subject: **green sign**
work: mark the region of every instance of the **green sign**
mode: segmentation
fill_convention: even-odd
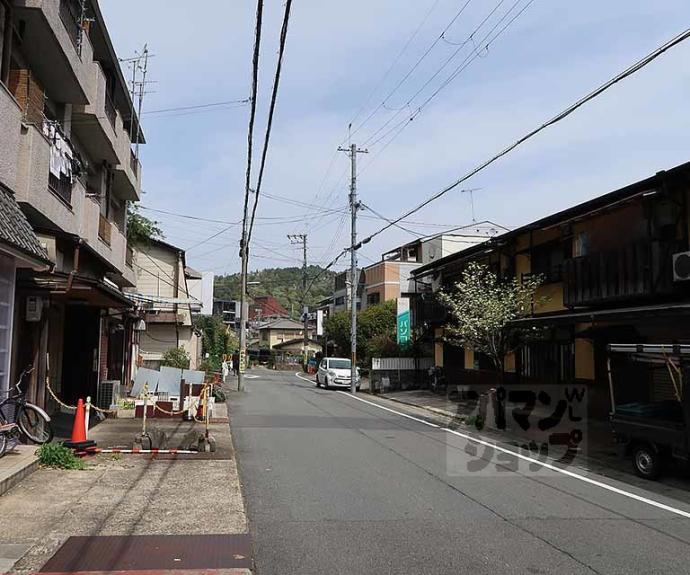
[[[402,345],[408,343],[410,339],[410,307],[408,298],[398,298],[397,303],[397,342]]]

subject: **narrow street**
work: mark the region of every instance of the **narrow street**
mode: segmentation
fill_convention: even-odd
[[[371,403],[367,394],[357,399],[342,392],[321,390],[291,373],[256,371],[244,394],[233,393],[231,423],[254,546],[255,568],[260,575],[298,573],[450,573],[495,574],[500,573],[619,574],[642,573],[686,574],[690,551],[690,506],[673,498],[674,489],[666,489],[664,495],[591,474],[587,478],[612,487],[615,491],[556,471],[532,472],[522,466],[515,472],[493,464],[478,472],[468,472],[476,461],[488,458],[466,439]]]

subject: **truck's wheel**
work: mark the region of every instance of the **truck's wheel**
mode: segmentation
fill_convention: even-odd
[[[633,464],[636,474],[646,479],[652,480],[658,478],[661,472],[662,462],[661,454],[648,444],[638,444],[632,449],[633,459]]]

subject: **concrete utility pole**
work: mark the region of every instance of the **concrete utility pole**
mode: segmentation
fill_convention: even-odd
[[[308,355],[308,311],[306,303],[307,285],[307,234],[288,234],[288,238],[293,245],[301,243],[303,247],[303,263],[302,286],[302,292],[301,305],[303,317],[303,326],[304,331],[303,336],[303,364],[305,372],[307,371]]]
[[[358,153],[368,153],[367,149],[358,149],[355,144],[351,144],[349,148],[345,148],[339,147],[338,150],[346,152],[349,155],[351,163],[351,181],[349,199],[351,214],[351,245],[350,249],[351,255],[350,284],[351,328],[351,392],[356,394],[357,377],[356,356],[357,338],[356,334],[357,322],[357,306],[356,308],[358,278],[356,277],[357,273],[357,259],[356,250],[358,250],[356,225],[357,213],[360,205],[357,199],[356,180],[357,173],[356,166],[356,158]]]
[[[237,370],[238,378],[238,383],[237,387],[238,391],[244,391],[244,375],[246,367],[247,334],[248,314],[247,283],[248,261],[247,228],[248,206],[248,202],[245,202],[242,232],[240,244],[241,273],[240,280],[240,325],[239,342],[240,348],[238,353],[239,365]]]

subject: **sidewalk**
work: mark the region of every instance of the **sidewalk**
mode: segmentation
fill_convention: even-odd
[[[38,460],[35,454],[37,446],[33,445],[17,445],[0,459],[0,497],[25,478],[38,469]],[[2,566],[0,563],[0,573],[2,573]]]
[[[218,544],[228,547],[228,541],[239,541],[235,557],[244,562],[239,572],[248,573],[250,554],[246,515],[237,470],[229,425],[225,423],[212,423],[210,430],[217,443],[216,453],[170,456],[102,454],[87,460],[87,469],[82,472],[41,468],[0,498],[0,517],[7,528],[0,533],[0,572],[21,573],[37,572],[67,541],[67,544],[51,562],[71,557],[97,565],[114,547],[139,549],[143,536],[166,536],[159,549],[188,545],[196,548],[180,558],[158,557],[144,559],[163,561],[147,568],[199,569],[213,566],[196,564],[209,556],[219,558],[216,550],[208,551],[205,536],[203,554],[192,535],[213,536]],[[131,447],[133,438],[141,431],[141,420],[114,419],[105,421],[91,430],[90,435],[102,447]],[[203,425],[177,420],[154,420],[147,424],[167,429],[172,436],[168,447],[175,447],[190,430],[203,431]],[[122,552],[112,556],[112,568],[87,570],[116,570],[124,564],[143,560],[127,556]],[[66,540],[77,535],[86,538]],[[180,536],[173,543],[169,536]],[[172,568],[165,562],[175,560]],[[233,565],[220,565],[229,570]]]

